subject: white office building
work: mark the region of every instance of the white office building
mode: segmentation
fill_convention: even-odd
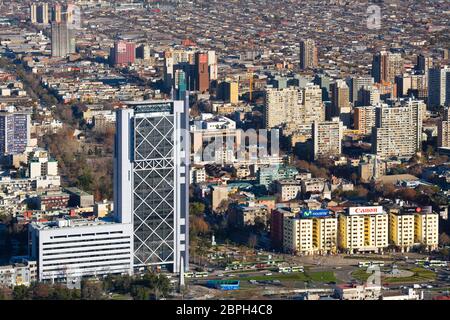
[[[61,280],[86,276],[100,276],[108,274],[132,274],[132,246],[133,240],[131,224],[122,224],[105,221],[92,221],[84,219],[71,219],[67,218],[56,221],[41,223],[33,223],[29,225],[29,256],[38,262],[38,281],[47,281]]]

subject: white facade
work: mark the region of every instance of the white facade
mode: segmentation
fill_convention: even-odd
[[[73,277],[96,276],[115,273],[120,274],[132,274],[133,236],[131,224],[123,224],[100,221],[91,221],[80,219],[78,220],[61,220],[53,222],[31,224],[29,228],[29,238],[30,242],[29,255],[38,262],[38,277],[39,281],[59,279],[65,279]]]

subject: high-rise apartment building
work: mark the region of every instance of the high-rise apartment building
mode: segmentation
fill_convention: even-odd
[[[318,66],[318,51],[314,40],[308,39],[300,42],[300,69],[304,70],[308,69],[312,69]]]
[[[30,20],[32,24],[36,24],[37,22],[37,5],[34,3],[33,2],[30,6]]]
[[[337,118],[333,118],[332,121],[322,121],[324,122],[315,121],[312,126],[312,133],[313,151],[314,159],[324,156],[339,156],[342,151],[343,127],[343,123]]]
[[[341,121],[347,126],[351,125],[350,124],[351,108],[349,99],[350,91],[349,87],[344,80],[340,79],[330,85],[331,93],[331,111],[328,118],[330,119],[333,117],[340,117]]]
[[[189,154],[190,150],[189,135],[187,131],[189,118],[188,103],[181,101],[162,100],[162,101],[127,102],[129,108],[117,110],[116,135],[114,161],[114,191],[116,219],[122,223],[131,223],[133,227],[133,264],[135,269],[139,268],[163,266],[175,272],[188,268],[189,257],[188,253],[189,217],[188,211],[189,203]]]
[[[283,230],[283,251],[298,254],[320,254],[335,253],[337,249],[337,237],[338,225],[336,216],[330,213],[328,209],[313,210],[303,209],[297,214],[288,214],[284,215],[282,224]]]
[[[372,129],[375,125],[376,114],[376,110],[375,106],[363,106],[354,108],[354,128],[359,131],[359,134],[366,135],[368,136],[372,134]]]
[[[325,109],[322,98],[322,89],[317,85],[307,84],[301,91],[301,105],[299,110],[296,115],[294,112],[294,119],[297,124],[303,124],[307,125],[311,124],[315,121],[325,121]]]
[[[395,76],[403,74],[403,60],[401,54],[397,53],[393,53],[386,51],[381,51],[373,56],[372,69],[372,75],[376,83],[389,82],[393,84],[395,80]]]
[[[372,152],[382,157],[411,157],[421,150],[422,145],[422,129],[423,111],[425,107],[424,103],[419,100],[412,100],[410,99],[391,106],[384,104],[376,106],[376,121],[372,136]]]
[[[359,77],[356,77],[351,79],[350,93],[350,100],[355,106],[358,100],[360,90],[364,87],[370,86],[374,84],[374,78],[370,76],[363,76]]]
[[[438,147],[445,148],[450,148],[450,113],[448,108],[447,107],[444,111],[443,118],[438,123]]]
[[[68,55],[76,52],[76,46],[75,35],[74,31],[67,23],[65,20],[60,23],[56,22],[51,22],[51,48],[53,57],[65,57]]]
[[[439,214],[429,211],[422,211],[422,210],[415,213],[415,218],[414,222],[415,230],[415,242],[424,245],[426,249],[432,251],[437,249],[439,244]]]
[[[377,104],[380,103],[381,99],[381,95],[380,90],[376,85],[371,85],[367,86],[364,86],[358,90],[357,106],[372,106]]]
[[[0,113],[0,155],[10,154],[11,155],[24,153],[29,143],[30,139],[31,117],[29,113],[25,112],[10,112],[4,111]]]
[[[51,21],[53,22],[60,23],[62,22],[62,5],[58,3],[57,4],[56,3],[52,9],[52,17]]]
[[[407,252],[413,247],[415,239],[414,240],[415,220],[414,213],[410,212],[404,212],[400,209],[401,210],[391,210],[389,214],[389,242],[399,247],[402,252]]]
[[[239,85],[237,81],[233,81],[230,80],[220,83],[219,88],[219,96],[223,101],[235,104],[239,103]]]
[[[299,108],[301,96],[297,87],[289,87],[289,88],[279,89],[274,89],[270,88],[266,90],[265,99],[265,118],[266,128],[271,128],[279,126],[288,122],[292,121],[294,114],[294,110]]]
[[[443,67],[438,67],[429,69],[428,78],[428,108],[437,108],[443,106],[450,105],[450,69],[447,65]]]
[[[384,212],[383,207],[379,206],[373,207],[352,207],[347,209],[347,212],[339,215],[339,231],[338,238],[339,248],[344,251],[351,253],[360,252],[379,252],[388,246],[388,215]]]
[[[49,23],[49,10],[48,3],[38,3],[36,4],[32,4],[30,7],[30,14],[31,22],[35,24],[39,24],[46,25]]]
[[[111,50],[111,63],[116,66],[130,65],[135,62],[136,54],[136,48],[134,43],[121,40],[114,42],[114,46]]]
[[[431,56],[425,55],[421,53],[417,56],[416,69],[418,71],[425,75],[428,74],[428,70],[433,67],[433,60]]]

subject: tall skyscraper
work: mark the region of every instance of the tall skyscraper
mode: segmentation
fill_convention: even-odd
[[[197,52],[195,56],[195,60],[196,82],[196,89],[201,92],[205,92],[209,90],[210,84],[210,80],[208,60],[208,53],[198,52]]]
[[[186,96],[187,88],[187,84],[186,73],[182,70],[179,69],[175,71],[175,85],[176,95],[175,99],[178,100],[183,100]]]
[[[350,117],[351,109],[350,105],[349,98],[350,91],[348,86],[344,80],[339,79],[335,83],[330,84],[331,94],[331,115],[330,119],[333,117],[340,117],[344,124],[348,126],[350,125]]]
[[[436,108],[450,104],[450,69],[448,66],[440,67],[429,69],[428,78],[428,108]]]
[[[373,56],[372,69],[372,75],[376,83],[387,82],[394,83],[395,79],[395,76],[403,74],[403,60],[401,54],[397,53],[393,53],[386,51],[381,51]]]
[[[134,227],[133,262],[135,270],[148,266],[165,266],[175,272],[188,269],[189,255],[189,224],[189,156],[190,152],[189,133],[185,131],[189,126],[188,102],[164,100],[162,101],[127,102],[129,108],[117,111],[115,151],[114,158],[114,190],[116,221],[123,223],[132,223]]]
[[[32,24],[36,24],[37,22],[37,5],[34,3],[33,2],[30,6],[30,20]]]
[[[136,54],[136,49],[135,44],[127,41],[119,40],[114,43],[114,47],[111,50],[111,63],[116,66],[127,65],[133,64],[135,62]]]
[[[52,9],[52,22],[61,23],[62,21],[62,5],[58,3],[57,4],[56,3]]]
[[[39,3],[36,8],[36,23],[46,25],[49,23],[49,12],[48,3]]]
[[[52,22],[51,27],[51,41],[52,57],[65,57],[70,54],[76,52],[75,35],[74,30],[68,26],[67,21],[63,21],[60,23],[56,22]]]
[[[373,153],[383,157],[411,157],[421,150],[422,146],[422,130],[423,112],[425,107],[423,101],[410,99],[402,101],[400,104],[390,106],[385,104],[376,106],[375,126],[372,133],[372,143]]]
[[[11,154],[20,154],[24,152],[26,148],[29,144],[30,136],[30,130],[31,126],[30,121],[30,114],[25,112],[12,112],[2,111],[0,114],[0,155]]]
[[[300,42],[300,69],[305,70],[314,68],[318,66],[318,53],[317,48],[315,44],[315,40],[308,39]]]

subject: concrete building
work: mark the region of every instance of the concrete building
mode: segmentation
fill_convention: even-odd
[[[26,259],[19,257],[13,264],[0,266],[0,287],[7,287],[12,288],[16,286],[30,286],[33,282],[37,281],[37,265],[36,261],[30,261]]]
[[[450,115],[449,108],[445,108],[443,116],[442,118],[438,123],[438,147],[443,148],[450,148]]]
[[[338,229],[337,218],[327,209],[312,210],[306,209],[302,209],[298,215],[293,215],[285,216],[283,222],[283,248],[285,252],[308,255],[313,254],[323,254],[336,252],[337,246],[337,233]]]
[[[225,81],[220,84],[219,89],[219,96],[223,101],[228,102],[232,104],[238,104],[239,102],[239,83],[235,81]]]
[[[68,25],[67,21],[63,20],[65,21],[59,22],[51,22],[51,49],[53,57],[65,57],[68,55],[76,52],[76,47],[75,34],[73,29]]]
[[[446,66],[429,69],[428,78],[428,108],[436,108],[444,106],[448,106],[450,103],[450,67]]]
[[[301,181],[296,180],[292,179],[286,179],[282,180],[279,180],[275,182],[276,186],[276,192],[280,195],[280,199],[283,203],[284,202],[292,200],[297,199],[301,193],[302,188]]]
[[[425,246],[426,250],[432,251],[437,249],[439,244],[439,214],[435,213],[430,210],[421,210],[415,212],[414,218],[415,238],[415,242],[419,243]]]
[[[391,106],[385,105],[378,105],[376,108],[376,123],[373,129],[372,140],[372,145],[373,153],[383,157],[411,157],[422,150],[422,129],[423,111],[425,106],[422,101],[408,99],[400,104]]]
[[[11,154],[20,154],[24,152],[30,141],[31,121],[31,117],[30,113],[17,111],[11,112],[4,111],[0,113],[0,155]]]
[[[110,55],[110,60],[112,65],[119,66],[130,65],[134,63],[136,58],[136,53],[135,44],[131,42],[121,40],[119,41],[115,41],[114,46],[111,50]]]
[[[359,77],[355,77],[351,79],[350,94],[350,100],[355,106],[358,100],[360,90],[364,87],[370,86],[374,84],[374,78],[370,76],[363,76]]]
[[[298,214],[299,210],[294,210],[291,208],[281,208],[277,207],[276,209],[272,210],[271,219],[270,235],[272,247],[279,250],[283,250],[284,227],[284,219],[288,217],[294,217]]]
[[[70,200],[69,205],[73,207],[81,207],[79,208],[93,207],[94,205],[94,196],[84,191],[74,187],[69,187],[71,188],[65,188],[65,190],[70,196]]]
[[[300,42],[300,69],[304,70],[309,69],[313,69],[317,67],[318,65],[318,51],[314,40],[308,39]]]
[[[271,128],[280,126],[293,120],[295,109],[299,108],[299,106],[301,99],[301,95],[297,87],[289,87],[291,88],[277,89],[267,89],[265,95],[265,120],[266,128],[270,129]]]
[[[245,227],[246,226],[253,226],[258,222],[262,223],[266,226],[269,219],[269,210],[266,205],[261,204],[257,204],[253,202],[249,202],[244,205],[236,205],[229,207],[228,222],[231,226]]]
[[[350,90],[348,86],[344,80],[339,79],[335,83],[330,84],[331,96],[331,109],[330,115],[328,119],[335,117],[339,117],[345,126],[350,126],[351,107],[350,104]]]
[[[189,185],[189,160],[190,140],[186,133],[189,123],[188,104],[183,101],[163,100],[159,101],[145,101],[127,102],[128,109],[117,110],[115,150],[114,157],[114,206],[116,221],[133,225],[133,265],[135,269],[144,269],[149,266],[166,268],[174,272],[188,269],[189,255],[188,249],[189,221],[188,213]]]
[[[90,221],[83,219],[71,219],[67,218],[52,222],[34,223],[29,224],[29,256],[38,262],[38,281],[44,281],[65,280],[71,278],[77,278],[87,276],[99,276],[109,274],[133,274],[133,231],[131,223],[114,223],[103,221]]]
[[[313,154],[314,159],[318,159],[320,157],[338,156],[342,153],[343,123],[337,118],[333,118],[332,121],[327,121],[321,122],[315,121],[312,126],[312,130]]]
[[[212,210],[215,211],[218,209],[223,201],[228,200],[228,187],[225,185],[219,185],[213,187],[212,196]]]
[[[381,51],[373,56],[372,67],[372,75],[376,83],[389,82],[393,84],[395,80],[395,76],[403,74],[403,60],[401,54],[397,53],[393,53],[386,51]]]
[[[400,248],[401,252],[407,252],[414,246],[415,240],[414,238],[415,222],[414,212],[405,212],[400,209],[391,209],[389,213],[389,242]]]
[[[388,216],[384,211],[382,206],[375,206],[373,207],[352,207],[347,209],[347,212],[339,215],[339,248],[343,251],[351,253],[362,252],[380,252],[388,246]]]
[[[343,300],[379,300],[381,296],[381,286],[377,285],[351,285],[344,284],[336,286],[335,293],[338,299]]]
[[[29,178],[34,179],[38,177],[54,176],[58,176],[58,162],[50,157],[47,151],[43,150],[37,150],[32,152],[29,158],[28,169],[28,174]]]
[[[374,85],[363,86],[363,87],[359,89],[358,93],[357,102],[356,101],[357,106],[373,106],[381,102],[381,91],[378,85],[376,84],[372,84]]]
[[[49,22],[49,10],[48,3],[32,3],[30,6],[30,19],[32,24],[36,24],[47,25]]]
[[[354,109],[354,126],[355,130],[358,130],[359,134],[368,136],[372,134],[372,128],[375,127],[376,119],[376,108],[373,106],[360,106],[355,108]]]
[[[370,154],[366,154],[362,156],[362,158],[358,166],[358,175],[361,181],[362,182],[367,183],[373,180],[376,180],[381,177],[385,175],[387,171],[387,167],[386,162],[376,155]]]
[[[196,90],[202,93],[209,91],[210,84],[209,63],[208,57],[209,57],[208,53],[198,52],[195,55],[195,79],[196,79],[195,83]]]

